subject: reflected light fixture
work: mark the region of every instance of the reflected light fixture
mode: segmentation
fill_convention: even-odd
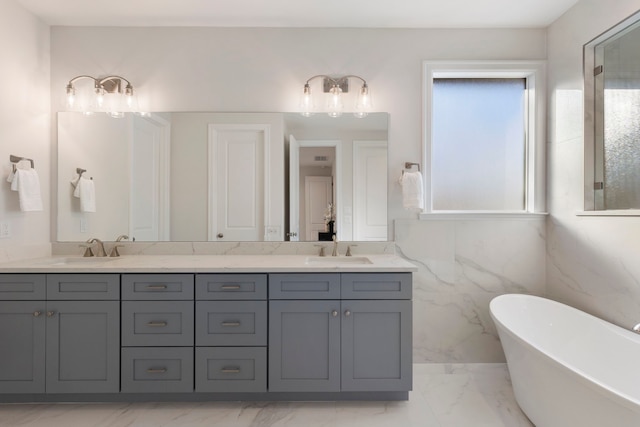
[[[126,79],[120,76],[113,75],[102,78],[96,78],[86,75],[81,75],[75,77],[69,81],[66,87],[66,109],[69,111],[79,111],[89,115],[95,112],[104,112],[116,118],[124,117],[124,112],[138,112],[138,105],[132,84]],[[77,81],[86,79],[94,82],[91,91],[77,91],[75,84]]]
[[[350,75],[339,77],[333,77],[325,75],[317,75],[308,79],[305,84],[300,104],[301,114],[306,117],[311,116],[316,110],[311,88],[310,83],[313,79],[323,78],[323,92],[328,94],[328,99],[326,107],[327,114],[331,117],[339,117],[343,112],[343,94],[348,93],[349,89],[349,78],[360,79],[363,83],[357,94],[353,114],[359,118],[364,118],[372,109],[371,97],[367,83],[362,77],[355,75]]]

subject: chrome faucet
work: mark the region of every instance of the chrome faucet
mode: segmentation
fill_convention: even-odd
[[[336,257],[339,256],[338,249],[338,241],[336,236],[334,234],[333,238],[333,242],[334,242],[333,246],[332,257]]]
[[[118,247],[124,247],[124,245],[118,245],[117,242],[121,242],[123,240],[128,240],[128,236],[123,234],[123,235],[118,236],[115,242],[117,243],[113,246],[113,247],[110,252],[109,257],[119,257],[120,255],[118,249]]]
[[[106,253],[103,242],[99,239],[97,238],[93,238],[88,240],[87,239],[87,243],[96,243],[97,249],[97,251],[95,255],[97,257],[106,257]]]

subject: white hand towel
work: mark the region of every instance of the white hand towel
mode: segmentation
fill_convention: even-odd
[[[95,186],[93,180],[82,177],[76,182],[76,186],[73,195],[80,199],[80,208],[81,212],[96,212],[96,201]]]
[[[43,211],[43,206],[41,196],[39,178],[37,172],[33,169],[18,169],[13,174],[11,181],[11,190],[19,192],[20,209],[25,212],[30,211]]]
[[[423,188],[423,181],[421,172],[406,172],[402,175],[401,180],[403,199],[403,207],[408,210],[412,209],[416,209],[420,210],[424,209]]]

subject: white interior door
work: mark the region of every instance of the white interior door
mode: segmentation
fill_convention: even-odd
[[[144,241],[160,241],[169,239],[169,134],[169,123],[158,117],[141,117],[133,115],[133,135],[131,151],[132,163],[130,201],[130,217],[129,236],[131,240]]]
[[[289,227],[288,236],[290,241],[300,241],[300,236],[299,235],[300,231],[299,186],[300,177],[299,162],[300,151],[298,142],[294,136],[290,134],[289,143],[289,211]]]
[[[318,232],[325,231],[325,222],[324,215],[328,205],[332,200],[332,177],[322,176],[305,176],[305,219],[306,241],[315,241],[319,240],[318,236]]]
[[[354,173],[353,221],[354,241],[387,241],[387,175],[379,172],[387,169],[387,141],[354,141],[353,169]]]
[[[219,125],[211,124],[210,129],[210,158],[209,163],[210,177],[209,240],[218,241],[264,241],[265,181],[265,131],[261,126],[247,125]]]

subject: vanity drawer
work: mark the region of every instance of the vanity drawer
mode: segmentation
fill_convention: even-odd
[[[267,301],[197,301],[196,306],[196,346],[256,346],[267,345]]]
[[[340,299],[340,275],[337,273],[304,273],[300,274],[269,274],[269,299]]]
[[[47,289],[46,291],[48,300],[120,300],[120,278],[119,274],[46,274]]]
[[[194,323],[193,318],[193,301],[173,301],[169,302],[161,301],[123,301],[121,309],[122,313],[122,346],[193,346]]]
[[[121,392],[126,393],[130,392],[134,393],[141,392],[153,393],[164,392],[192,392],[194,368],[192,347],[179,347],[175,348],[151,347],[137,348],[131,347],[121,349]]]
[[[412,277],[411,273],[343,273],[341,279],[341,298],[344,299],[411,299],[412,295]]]
[[[267,300],[267,274],[198,274],[196,277],[196,296],[198,300]]]
[[[122,300],[192,300],[194,296],[194,274],[122,274]]]
[[[196,347],[196,375],[195,388],[196,392],[267,392],[267,372],[266,347]]]
[[[44,300],[46,297],[46,276],[43,274],[0,274],[0,300]]]

